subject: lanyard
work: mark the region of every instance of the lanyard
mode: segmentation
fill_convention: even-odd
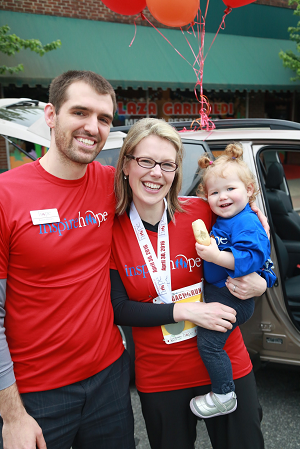
[[[167,215],[167,203],[164,198],[165,210],[158,226],[157,257],[148,235],[140,217],[133,202],[131,203],[130,212],[130,219],[139,245],[156,291],[161,301],[165,303],[172,303],[171,277],[170,266],[170,254],[168,228]]]

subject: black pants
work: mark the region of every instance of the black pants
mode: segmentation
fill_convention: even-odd
[[[114,363],[101,372],[82,381],[63,387],[47,391],[28,393],[21,395],[27,412],[36,420],[42,429],[48,449],[77,449],[135,449],[134,437],[133,420],[129,387],[129,357],[126,350],[123,355]],[[0,449],[3,449],[2,432],[2,421],[0,418]]]
[[[195,449],[197,417],[190,411],[189,402],[195,396],[206,394],[211,390],[211,384],[187,389],[154,393],[139,393],[151,449]],[[253,372],[235,381],[238,404],[236,411],[227,415],[206,419],[205,422],[213,448],[218,449],[264,449],[264,443],[260,425],[262,411],[257,397],[256,384]]]

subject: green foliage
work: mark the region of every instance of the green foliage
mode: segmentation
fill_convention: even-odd
[[[294,54],[291,50],[285,51],[287,52],[281,51],[278,56],[282,59],[284,67],[288,67],[296,73],[295,77],[291,78],[291,81],[296,81],[300,80],[300,54],[298,55]],[[300,21],[298,21],[297,26],[288,28],[288,32],[290,33],[290,39],[296,43],[296,47],[298,52],[300,53]],[[296,8],[293,14],[299,16],[300,16],[300,0],[290,0],[289,5],[297,4]]]
[[[18,52],[23,49],[29,49],[34,52],[42,56],[46,53],[61,47],[61,41],[57,40],[43,46],[39,40],[35,39],[29,39],[25,40],[20,38],[14,34],[9,34],[10,28],[9,26],[5,25],[0,27],[0,52],[10,56],[14,56]],[[23,64],[18,64],[17,66],[11,67],[0,65],[0,74],[5,74],[3,73],[8,72],[11,74],[25,70]]]

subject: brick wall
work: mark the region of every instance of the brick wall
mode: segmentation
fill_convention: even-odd
[[[6,143],[4,138],[0,136],[0,173],[3,171],[8,169],[6,151]]]
[[[257,0],[256,3],[257,4],[272,6],[281,7],[285,8],[296,9],[296,4],[295,4],[291,6],[288,3],[290,2],[287,0]]]
[[[13,0],[1,0],[0,10],[6,10],[25,13],[60,16],[90,20],[114,22],[119,23],[134,23],[135,17],[133,16],[123,16],[113,12],[108,8],[99,0]],[[256,3],[259,4],[289,8],[288,0],[257,0]],[[143,12],[145,15],[155,26],[164,27],[161,23],[157,22],[146,8]],[[136,25],[148,25],[147,21],[143,21],[140,17],[136,19]]]
[[[2,0],[0,9],[18,12],[38,14],[51,15],[100,21],[104,21],[124,23],[133,23],[136,17],[132,16],[123,16],[113,12],[108,8],[99,0],[29,0]],[[155,20],[146,8],[145,14],[155,25]],[[137,19],[137,24],[144,24],[144,21],[140,18]]]

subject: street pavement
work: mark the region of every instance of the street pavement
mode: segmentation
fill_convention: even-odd
[[[265,441],[265,449],[295,449],[300,448],[300,367],[283,366],[267,364],[255,373],[256,377],[259,399],[263,409],[263,414],[262,429]],[[136,445],[137,449],[150,449],[143,419],[141,412],[138,395],[134,386],[131,386],[131,392],[132,402],[135,418],[135,429]],[[203,421],[199,421],[197,428],[198,437],[196,442],[195,449],[211,449],[212,447],[206,432],[205,426]]]

